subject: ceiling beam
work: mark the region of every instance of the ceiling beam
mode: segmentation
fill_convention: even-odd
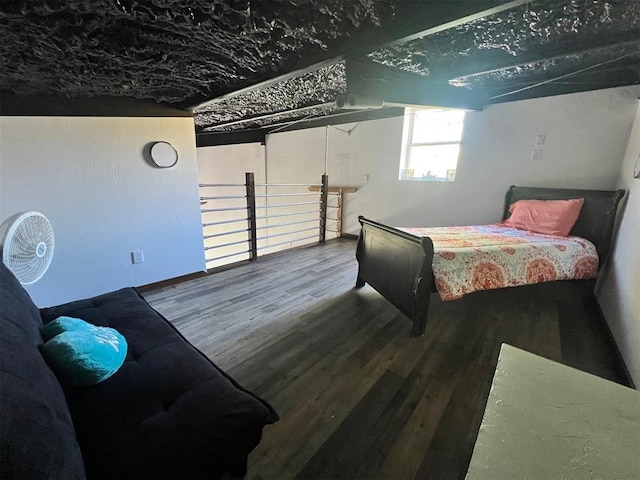
[[[536,84],[536,88],[525,89],[519,89],[508,95],[494,95],[492,99],[487,102],[493,104],[560,95],[590,91],[625,86],[636,85],[640,84],[640,77],[636,72],[637,70],[622,68],[620,69],[607,69],[579,74],[570,77],[570,81],[564,81],[564,79],[557,78],[547,82]]]
[[[387,108],[353,111],[341,111],[321,117],[317,117],[308,119],[300,119],[281,129],[275,128],[278,125],[270,125],[268,134],[279,133],[311,128],[321,127],[331,125],[336,125],[354,123],[363,121],[374,120],[403,116],[404,114],[404,108],[392,107]]]
[[[490,8],[486,8],[487,3],[492,2],[474,2],[480,6],[481,10],[474,13],[467,14],[461,17],[435,25],[415,33],[407,35],[401,37],[377,46],[369,51],[376,50],[382,48],[386,48],[405,43],[444,31],[453,28],[490,16],[507,11],[512,9],[532,2],[534,0],[513,0]]]
[[[187,108],[191,110],[195,110],[219,103],[246,93],[273,85],[329,66],[342,61],[342,57],[337,57],[331,59],[300,68],[284,74],[238,89],[228,93],[192,106]]]
[[[229,132],[207,133],[196,133],[196,147],[202,147],[250,143],[260,143],[264,144],[265,140],[266,131],[262,129],[256,129],[254,130],[242,130]]]
[[[533,0],[514,0],[495,6],[496,1],[486,0],[469,1],[431,2],[416,3],[424,8],[433,8],[433,15],[427,15],[423,10],[422,13],[425,17],[425,28],[409,33],[400,33],[391,39],[373,43],[367,38],[352,40],[340,48],[341,52],[328,52],[329,55],[334,54],[328,58],[295,68],[289,72],[272,77],[238,89],[208,100],[191,105],[186,109],[195,110],[229,99],[247,92],[259,89],[317,70],[342,61],[348,56],[353,57],[365,54],[378,49],[392,46],[428,36],[449,29],[489,16],[515,8],[531,2]]]
[[[383,109],[356,111],[343,111],[318,118],[302,118],[271,125],[259,129],[224,132],[208,132],[196,133],[196,146],[200,147],[248,143],[264,143],[266,135],[277,133],[281,133],[304,129],[321,127],[331,125],[337,125],[404,116],[404,108],[381,108]]]
[[[528,90],[537,88],[544,85],[591,71],[601,69],[604,65],[609,65],[624,59],[638,54],[638,52],[632,52],[630,53],[624,54],[593,65],[588,66],[575,71],[554,77],[545,79],[529,85],[510,91],[505,92],[491,96],[490,100],[498,99],[499,98],[513,95]]]
[[[357,59],[359,60],[347,60],[347,86],[349,93],[358,93],[382,99],[386,106],[461,108],[471,110],[481,110],[485,102],[485,98],[478,94],[466,89],[452,86],[446,82],[429,80],[423,77],[369,61]]]
[[[499,98],[492,100],[490,104],[496,104],[547,97],[586,92],[596,90],[621,87],[625,86],[621,81],[610,81],[608,82],[604,81],[595,85],[591,83],[580,85],[575,83],[567,84],[547,84],[537,89],[519,93],[511,96]],[[626,86],[639,85],[637,81],[630,81]]]
[[[279,111],[252,117],[248,117],[241,119],[224,123],[216,124],[204,128],[205,133],[209,129],[217,129],[252,122],[263,120],[270,118],[279,116],[290,113],[301,113],[314,110],[322,107],[328,108],[334,106],[333,101],[328,103],[321,103],[293,109],[289,110]]]
[[[97,117],[104,116],[141,117],[193,117],[191,112],[163,105],[154,101],[128,97],[65,97],[53,95],[37,95],[19,96],[7,91],[0,91],[0,114],[4,116],[78,116]]]
[[[592,54],[604,50],[618,48],[622,48],[633,45],[640,45],[640,30],[635,30],[628,39],[606,43],[582,49],[565,51],[552,56],[537,56],[524,59],[514,63],[505,64],[481,71],[474,71],[458,75],[454,78],[450,79],[449,82],[459,82],[463,83],[465,79],[473,78],[503,71],[540,63],[551,62],[565,59],[569,57]]]

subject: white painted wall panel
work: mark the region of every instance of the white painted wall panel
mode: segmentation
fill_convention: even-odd
[[[245,172],[253,172],[257,183],[264,183],[265,177],[265,159],[264,146],[258,143],[231,145],[209,147],[201,147],[197,148],[198,168],[198,175],[200,183],[245,183]]]
[[[200,184],[245,184],[246,179],[245,172],[254,172],[254,183],[265,183],[265,159],[264,146],[258,143],[234,145],[207,147],[201,147],[197,149],[198,164],[198,176]],[[248,259],[249,253],[238,253],[248,251],[247,220],[240,222],[212,225],[204,228],[204,235],[217,235],[227,232],[245,229],[245,232],[210,238],[204,241],[206,247],[244,241],[244,243],[230,246],[209,249],[206,253],[207,258],[227,257],[219,260],[211,260],[207,262],[207,267],[212,268]],[[247,217],[246,210],[231,210],[220,212],[204,212],[202,216],[202,223],[211,223],[234,220]],[[246,196],[246,187],[208,187],[200,189],[201,196]],[[203,205],[203,209],[236,208],[246,205],[246,199],[233,199],[209,200]],[[257,193],[264,193],[264,188],[257,188]]]
[[[627,196],[624,202],[618,231],[615,239],[609,264],[599,285],[598,299],[631,376],[637,388],[640,388],[640,179],[633,178],[634,163],[640,160],[640,106],[637,106],[637,111],[632,131],[630,135],[623,163],[620,170],[617,187],[627,190]]]
[[[0,122],[0,220],[20,211],[36,210],[45,214],[52,222],[56,237],[56,250],[50,269],[40,282],[26,288],[38,306],[47,306],[102,293],[126,286],[138,286],[175,277],[204,269],[193,119],[188,118],[39,117],[1,117]],[[179,162],[173,169],[155,169],[143,157],[143,150],[148,143],[159,140],[169,141],[179,153]],[[131,251],[144,250],[145,263],[132,265]]]

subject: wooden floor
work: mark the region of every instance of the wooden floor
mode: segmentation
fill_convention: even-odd
[[[280,421],[265,428],[262,442],[251,455],[247,479],[366,479],[464,478],[487,399],[500,346],[504,342],[620,383],[625,383],[614,350],[592,303],[583,301],[579,286],[571,282],[476,293],[454,302],[443,302],[434,294],[425,337],[410,339],[411,322],[368,286],[353,290],[356,275],[355,240],[341,239],[279,255],[183,283],[144,292],[145,297],[193,343],[243,385],[270,402],[280,414]]]

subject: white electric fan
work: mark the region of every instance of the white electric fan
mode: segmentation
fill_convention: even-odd
[[[48,269],[53,256],[55,241],[52,227],[48,219],[39,212],[32,211],[15,214],[0,225],[0,244],[3,252],[2,259],[5,264],[23,285],[30,285],[38,281]]]

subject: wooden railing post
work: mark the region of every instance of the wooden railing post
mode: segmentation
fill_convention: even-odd
[[[343,188],[339,187],[337,198],[337,207],[336,211],[337,213],[336,217],[337,219],[337,237],[342,237],[342,214],[343,192]]]
[[[319,243],[324,243],[326,236],[327,207],[328,199],[328,175],[323,173],[322,178],[321,194],[320,203],[320,212]]]
[[[246,189],[247,211],[248,231],[249,253],[249,259],[254,261],[257,257],[257,227],[256,214],[255,191],[255,186],[254,173],[250,172],[246,172]]]

